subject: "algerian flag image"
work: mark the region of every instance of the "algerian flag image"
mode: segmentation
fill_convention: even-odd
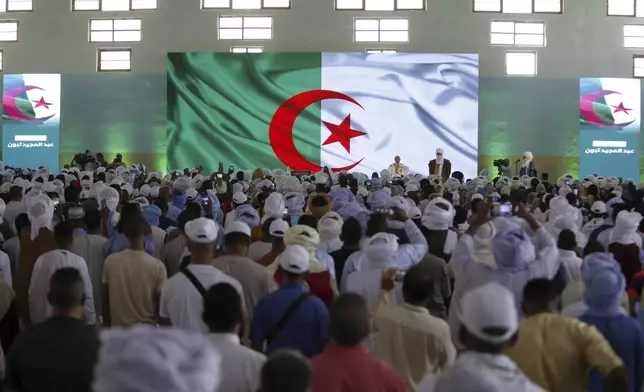
[[[580,124],[591,128],[602,129],[610,129],[639,132],[641,111],[640,104],[641,100],[639,82],[634,83],[632,79],[608,78],[581,78],[580,83]]]
[[[453,169],[462,171],[467,178],[477,175],[478,123],[478,55],[327,53],[274,53],[252,54],[224,53],[172,53],[168,59],[168,167],[189,167],[202,163],[206,170],[215,170],[219,161],[240,169],[252,169],[258,167],[316,171],[323,165],[333,169],[370,173],[388,167],[397,154],[413,173],[428,174],[428,162],[435,157],[435,149],[442,148]]]

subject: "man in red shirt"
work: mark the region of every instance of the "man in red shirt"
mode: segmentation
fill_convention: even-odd
[[[330,318],[329,333],[335,343],[328,346],[323,353],[313,358],[313,392],[406,392],[405,382],[393,368],[384,362],[370,354],[360,343],[368,336],[370,328],[370,317],[368,308],[364,300],[360,295],[353,293],[348,293],[342,295],[333,302],[330,308]]]

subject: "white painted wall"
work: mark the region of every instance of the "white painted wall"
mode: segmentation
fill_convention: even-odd
[[[362,51],[367,48],[396,47],[399,51],[416,52],[453,52],[480,53],[480,76],[504,76],[505,48],[489,46],[490,20],[537,20],[546,22],[547,47],[538,48],[538,78],[576,78],[581,76],[632,77],[632,55],[638,51],[622,49],[623,24],[644,23],[643,19],[606,16],[606,0],[564,0],[564,14],[508,14],[473,13],[471,0],[428,0],[427,11],[401,12],[370,12],[334,11],[333,0],[294,0],[291,10],[241,11],[200,10],[200,0],[161,0],[157,11],[119,12],[71,12],[70,0],[34,0],[34,11],[27,13],[7,13],[0,16],[5,19],[18,19],[20,42],[0,44],[4,52],[4,73],[96,73],[96,47],[131,47],[133,51],[132,73],[164,73],[166,52],[205,51],[228,51],[230,46],[261,45],[265,51]],[[392,17],[410,17],[410,42],[406,44],[357,44],[353,42],[352,22],[354,17]],[[272,15],[274,19],[274,39],[267,41],[219,41],[217,35],[217,17],[220,13],[227,15]],[[141,17],[143,21],[143,42],[124,45],[88,43],[88,22],[90,18],[106,18],[111,17]]]

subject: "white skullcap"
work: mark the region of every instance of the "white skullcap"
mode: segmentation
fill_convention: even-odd
[[[159,186],[152,186],[150,189],[149,196],[152,198],[156,198],[159,196],[160,188]]]
[[[269,229],[269,234],[274,237],[280,238],[284,238],[289,229],[289,225],[285,220],[281,219],[276,219],[270,224]]]
[[[239,233],[247,235],[249,238],[251,235],[251,229],[250,227],[247,223],[237,220],[234,221],[230,221],[227,225],[226,223],[225,232],[226,235],[234,233]]]
[[[318,174],[317,173],[315,182],[318,184],[326,184],[328,180],[328,176],[325,174]]]
[[[408,213],[408,217],[411,219],[419,219],[422,217],[422,213],[421,210],[417,207],[415,206],[413,206],[409,209]]]
[[[245,203],[248,199],[248,198],[244,193],[238,192],[236,193],[234,193],[232,198],[233,202],[237,204],[241,204]]]
[[[221,375],[220,370],[221,358],[211,343],[202,335],[169,328],[159,328],[141,325],[128,329],[113,329],[102,332],[98,362],[95,368],[93,392],[211,392],[218,389]]]
[[[233,194],[236,193],[243,193],[244,187],[242,183],[238,182],[237,182],[233,184],[232,185],[232,190]]]
[[[198,196],[198,192],[193,188],[188,188],[185,192],[185,194],[186,200],[191,202],[195,200]]]
[[[277,258],[278,265],[285,271],[295,274],[302,274],[308,272],[310,267],[309,256],[309,252],[302,245],[291,245],[286,247],[286,248]]]
[[[213,243],[217,238],[218,232],[218,228],[214,221],[210,219],[201,217],[187,222],[185,225],[184,231],[187,237],[192,241],[198,243]]]
[[[119,186],[123,185],[124,181],[121,177],[115,177],[110,183],[110,185],[115,185]]]
[[[444,150],[441,148],[437,148],[436,150],[436,154],[443,154]]]
[[[480,200],[484,200],[484,199],[483,195],[479,194],[480,193],[476,193],[472,195],[471,200],[473,201],[478,199]]]
[[[486,342],[494,344],[501,344],[509,341],[517,331],[519,322],[518,314],[515,303],[514,295],[505,287],[496,283],[487,283],[465,293],[462,299],[462,308],[460,318],[463,325],[470,334]],[[485,332],[486,328],[500,328],[505,330],[504,335],[492,335]]]
[[[68,209],[68,216],[70,220],[77,220],[82,219],[85,215],[85,213],[81,206],[73,206]]]
[[[142,196],[141,196],[134,199],[133,202],[139,204],[143,207],[144,206],[148,206],[149,204],[149,202],[146,197]]]

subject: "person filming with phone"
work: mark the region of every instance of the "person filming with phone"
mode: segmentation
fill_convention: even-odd
[[[491,219],[490,212],[495,207],[480,205],[469,227],[456,246],[448,267],[455,280],[455,285],[448,320],[452,334],[458,347],[464,348],[456,339],[459,335],[460,322],[457,315],[462,314],[462,299],[466,291],[486,283],[495,282],[505,287],[514,294],[517,306],[522,303],[523,288],[528,281],[539,278],[553,279],[560,266],[557,244],[554,238],[526,209],[522,203],[518,203],[513,206],[517,217],[526,221],[536,238],[536,245],[533,244],[530,236],[514,218],[498,217]]]

